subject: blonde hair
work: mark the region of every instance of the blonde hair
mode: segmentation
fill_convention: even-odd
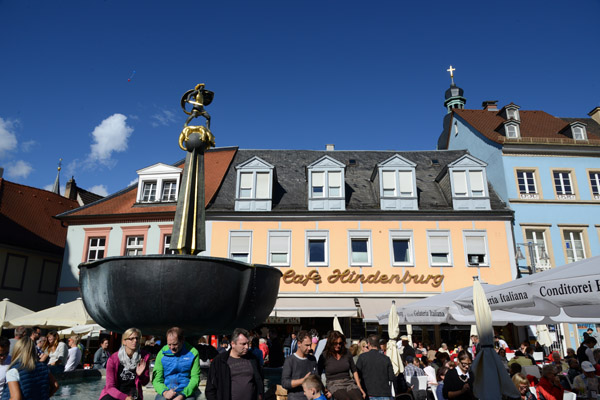
[[[20,369],[26,369],[30,371],[34,371],[36,367],[37,357],[37,353],[35,349],[35,345],[33,341],[28,337],[23,337],[18,340],[14,346],[12,357],[12,361],[9,368],[10,369],[18,362],[22,363]]]
[[[122,344],[124,344],[126,339],[130,337],[135,333],[137,333],[138,337],[137,348],[139,349],[141,342],[142,335],[140,329],[133,327],[128,329],[123,333],[122,338]]]
[[[78,345],[80,341],[80,336],[76,335],[74,335],[69,338],[74,341],[75,345]]]
[[[521,373],[516,373],[518,374],[513,375],[512,380],[516,387],[519,388],[520,385],[525,384],[529,385],[529,382],[525,375]]]
[[[307,377],[306,378],[302,384],[302,386],[306,388],[311,389],[311,388],[316,389],[317,393],[322,392],[324,387],[319,377],[315,375],[312,374]]]

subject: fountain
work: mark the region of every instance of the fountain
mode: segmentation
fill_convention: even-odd
[[[196,255],[205,250],[204,152],[214,145],[214,137],[210,130],[210,116],[204,108],[212,102],[214,93],[205,89],[205,84],[200,84],[183,94],[181,105],[184,112],[189,115],[179,136],[179,146],[187,152],[179,194],[170,246],[178,254],[110,257],[80,265],[79,283],[84,304],[89,314],[97,323],[114,332],[122,332],[133,325],[146,334],[163,335],[171,326],[180,326],[190,335],[231,333],[235,327],[253,328],[265,320],[274,307],[282,274],[277,268],[265,265],[254,265],[229,259],[200,256]],[[189,126],[190,121],[201,116],[205,118],[206,126]],[[191,110],[185,108],[189,103]]]

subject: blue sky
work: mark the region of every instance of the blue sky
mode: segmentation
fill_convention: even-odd
[[[158,162],[172,163],[186,156],[177,146],[177,138],[186,117],[179,108],[180,96],[201,81],[217,94],[209,108],[217,146],[238,146],[242,148],[323,149],[328,142],[343,150],[434,150],[445,113],[442,97],[450,82],[447,67],[454,65],[456,83],[464,89],[468,108],[479,109],[483,100],[499,100],[500,107],[512,101],[525,109],[543,110],[557,116],[583,117],[600,103],[599,0],[496,2],[474,1],[356,1],[352,0],[204,1],[64,0],[58,1],[0,0],[0,166],[5,167],[4,178],[43,189],[54,182],[58,158],[63,158],[62,186],[73,174],[79,186],[104,194],[118,191],[136,179],[135,171]]]

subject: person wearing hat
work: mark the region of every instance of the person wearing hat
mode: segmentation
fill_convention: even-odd
[[[583,398],[592,399],[596,399],[598,394],[599,387],[598,386],[598,379],[595,374],[596,370],[592,363],[588,361],[581,362],[581,368],[583,373],[575,377],[572,388],[578,394],[578,398],[583,395]]]

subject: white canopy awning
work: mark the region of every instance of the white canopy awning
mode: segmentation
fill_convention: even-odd
[[[406,297],[408,298],[359,298],[360,305],[363,315],[363,322],[379,322],[377,315],[382,313],[384,309],[388,309],[392,306],[392,301],[395,301],[396,307],[399,308],[408,305],[417,301],[422,300],[422,298]]]
[[[356,306],[353,298],[326,298],[288,297],[278,298],[274,308],[269,317],[359,317],[359,308]]]

